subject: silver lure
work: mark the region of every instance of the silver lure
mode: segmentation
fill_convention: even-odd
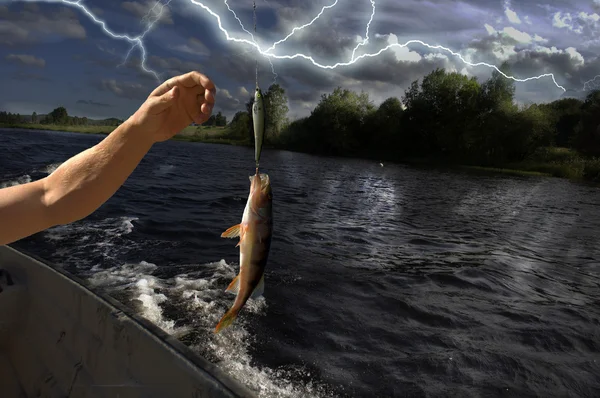
[[[263,96],[261,90],[257,86],[255,93],[254,103],[252,108],[253,122],[254,133],[255,141],[255,156],[256,166],[258,167],[259,162],[263,143],[265,128],[265,116]]]

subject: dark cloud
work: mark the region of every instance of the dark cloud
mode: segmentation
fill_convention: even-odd
[[[469,43],[468,48],[475,61],[481,61],[499,65],[503,62],[507,62],[510,68],[510,73],[519,79],[553,72],[559,84],[571,89],[580,88],[586,76],[593,75],[594,71],[600,70],[598,60],[593,58],[585,59],[574,46],[561,49],[551,45],[535,34],[524,34],[525,32],[503,29],[501,32],[493,30],[489,35],[477,38]],[[553,85],[552,80],[545,78]],[[489,25],[488,30],[493,28]],[[515,37],[521,39],[516,41]]]
[[[150,56],[148,60],[149,66],[157,70],[165,80],[171,77],[187,73],[194,70],[200,71],[204,70],[203,64],[196,62],[184,60],[174,57],[168,57]]]
[[[414,36],[435,35],[441,38],[448,35],[454,35],[461,32],[480,29],[483,21],[490,16],[490,10],[501,11],[500,1],[489,2],[485,1],[454,1],[432,0],[425,2],[418,0],[404,0],[402,1],[392,1],[378,2],[375,17],[378,22],[378,32],[399,34],[403,32],[409,32]],[[363,19],[365,14],[363,10]]]
[[[121,8],[127,11],[136,17],[141,19],[146,17],[145,21],[150,22],[155,21],[160,14],[160,21],[158,22],[170,25],[174,24],[171,13],[170,8],[162,6],[163,2],[158,2],[155,0],[145,0],[144,2],[130,1],[121,2]]]
[[[13,79],[21,81],[31,81],[48,82],[52,81],[49,78],[39,74],[34,73],[30,73],[22,71],[19,71],[12,76]]]
[[[600,39],[596,39],[600,26],[593,13],[593,7],[600,7],[600,0],[583,4],[575,0],[564,0],[544,3],[489,0],[449,1],[445,0],[378,0],[375,18],[370,27],[370,42],[358,50],[356,54],[373,53],[390,43],[419,39],[434,45],[439,44],[460,52],[466,59],[475,62],[482,61],[499,66],[504,60],[510,64],[512,74],[521,78],[554,72],[558,82],[576,91],[583,87],[583,83],[600,73],[600,63],[596,57],[600,52]],[[255,51],[252,47],[225,41],[212,16],[188,2],[172,2],[166,19],[147,37],[148,67],[159,73],[161,80],[197,69],[214,79],[219,89],[216,107],[225,113],[241,110],[251,93],[243,92],[240,87],[254,88]],[[375,57],[364,58],[350,66],[322,69],[301,58],[290,60],[272,60],[278,75],[277,82],[283,86],[290,100],[290,114],[296,116],[309,113],[321,96],[339,86],[359,91],[363,89],[377,102],[389,95],[401,95],[411,82],[439,67],[474,75],[483,80],[493,71],[487,67],[468,67],[456,57],[442,50],[431,50],[415,43],[407,49],[393,48]],[[365,28],[371,12],[370,2],[340,2],[336,7],[325,11],[321,19],[309,28],[301,30],[275,50],[274,54],[287,55],[301,52],[324,64],[349,61],[353,49],[365,35]],[[93,86],[138,104],[159,84],[154,76],[142,70],[137,49],[123,64],[130,43],[107,39],[95,28],[89,32],[99,36],[90,38],[89,50],[72,57],[77,62],[65,62],[65,70],[72,63],[79,69],[83,63],[86,77],[95,82]],[[78,10],[55,5],[19,3],[0,7],[0,44],[19,46],[20,51],[12,50],[14,54],[25,52],[41,60],[34,48],[22,50],[24,45],[62,38],[86,38],[86,32],[79,22],[88,20]],[[263,44],[283,38],[293,27],[309,22],[330,0],[271,0],[256,2],[259,9],[258,34]],[[115,30],[132,28],[137,34],[143,26],[136,22],[134,26],[124,22],[145,17],[155,0],[131,0],[107,7],[103,15]],[[551,100],[562,94],[548,77],[537,81],[516,84],[519,100]],[[210,7],[220,15],[224,26],[236,37],[246,37],[222,2],[211,2]],[[252,29],[252,0],[229,1],[248,29]],[[260,83],[264,90],[273,82],[270,63],[263,57],[259,57]],[[89,98],[88,86],[76,80],[62,83],[75,98]],[[20,80],[44,79],[41,75],[25,74],[20,70]],[[82,91],[75,95],[69,86]],[[28,62],[14,58],[13,62]]]
[[[109,104],[98,102],[91,100],[84,100],[80,99],[76,101],[77,104],[90,105],[90,106],[103,107],[111,107],[111,105]]]
[[[94,86],[100,90],[112,92],[111,93],[118,97],[135,100],[144,100],[147,98],[154,88],[148,85],[135,82],[118,81],[115,79],[103,79],[94,83]]]
[[[180,44],[173,47],[175,50],[183,52],[191,55],[195,57],[203,56],[207,56],[211,53],[207,46],[205,45],[203,41],[194,37],[189,37],[186,43]]]
[[[77,15],[72,9],[65,7],[53,7],[46,12],[40,12],[40,7],[36,4],[25,4],[20,7],[16,7],[0,6],[0,44],[12,46],[42,42],[50,40],[56,36],[73,39],[84,39],[86,36],[86,31],[80,23]]]
[[[217,93],[218,102],[216,103],[216,107],[223,111],[223,113],[232,113],[236,111],[241,110],[245,108],[245,103],[248,98],[242,98],[234,96],[228,90],[224,89],[220,89]]]
[[[290,100],[294,101],[303,102],[313,102],[317,100],[321,97],[321,93],[317,91],[313,90],[309,91],[295,91],[289,95]]]
[[[46,63],[44,59],[36,57],[37,56],[26,54],[8,54],[5,58],[7,61],[27,66],[31,66],[40,68],[44,68]]]

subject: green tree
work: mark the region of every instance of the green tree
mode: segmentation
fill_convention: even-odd
[[[555,145],[563,147],[570,146],[572,141],[574,138],[577,126],[580,122],[583,102],[579,99],[575,98],[563,98],[547,104],[540,104],[539,106],[545,110],[552,123],[554,126],[554,132],[553,141]]]
[[[375,112],[369,114],[365,122],[364,130],[370,133],[362,135],[364,139],[363,144],[368,151],[373,155],[379,155],[388,158],[394,154],[398,154],[401,150],[402,143],[401,140],[401,125],[403,114],[403,109],[401,101],[395,97],[390,97],[383,101]]]
[[[575,135],[573,139],[573,146],[582,152],[591,155],[600,155],[600,90],[596,90],[589,93],[581,107],[581,118],[576,128]]]
[[[369,115],[375,108],[366,92],[357,93],[337,86],[332,93],[322,95],[321,100],[312,112],[307,121],[307,126],[311,131],[313,142],[319,152],[335,154],[356,154],[365,140],[364,134],[369,134],[364,129],[365,123],[368,119]]]
[[[216,117],[215,115],[211,115],[207,121],[202,124],[202,125],[207,126],[215,126],[216,122]]]
[[[36,124],[38,122],[37,117],[37,113],[34,111],[32,114],[31,119],[31,123]]]
[[[66,108],[65,108],[61,106],[61,107],[56,108],[51,112],[47,115],[47,122],[51,124],[67,124],[68,122],[68,114]]]
[[[215,125],[218,126],[224,126],[227,124],[226,117],[223,115],[222,114],[220,110],[215,117]]]
[[[273,142],[278,139],[283,127],[287,122],[287,115],[289,111],[288,100],[284,88],[275,83],[270,86],[264,95],[266,116],[265,137],[267,141]]]
[[[420,85],[415,81],[406,92],[403,100],[406,110],[403,120],[410,145],[410,151],[420,155],[433,154],[443,155],[449,158],[466,156],[476,148],[476,132],[479,126],[477,116],[479,111],[478,104],[481,88],[475,78],[471,78],[457,73],[448,73],[443,69],[438,68],[424,77]]]
[[[263,97],[265,109],[265,142],[274,143],[279,139],[284,126],[287,125],[287,115],[289,111],[288,100],[284,89],[278,84],[274,83],[269,87],[267,91],[263,93]],[[254,102],[254,97],[252,94],[246,103],[246,110],[249,116],[248,124],[249,130],[249,138],[253,143],[254,137],[252,109]]]
[[[245,111],[238,111],[234,116],[229,126],[230,131],[233,136],[237,138],[244,139],[248,139],[251,133],[249,133],[249,123],[250,115]]]
[[[496,70],[493,71],[491,77],[481,85],[482,87],[482,94],[479,100],[483,112],[489,112],[513,104],[515,92],[515,81],[504,76],[505,75],[509,76],[511,72],[507,62],[505,61],[499,68],[504,75]]]

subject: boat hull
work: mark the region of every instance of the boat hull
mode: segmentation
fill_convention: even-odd
[[[0,395],[4,397],[117,397],[254,397],[253,393],[208,361],[194,353],[186,346],[147,320],[139,316],[98,289],[91,287],[67,272],[8,246],[0,246],[0,267],[11,280],[2,279],[0,298]]]

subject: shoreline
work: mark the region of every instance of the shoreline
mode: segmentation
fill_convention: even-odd
[[[394,161],[387,160],[388,163],[402,164],[414,166],[426,166],[435,168],[460,170],[474,173],[510,175],[524,177],[549,177],[564,178],[574,181],[593,181],[595,180],[579,176],[571,175],[563,170],[557,170],[557,164],[550,162],[541,163],[534,165],[525,163],[500,166],[483,166],[455,164],[424,159],[402,159]],[[244,146],[249,146],[246,141],[216,136],[216,134],[226,131],[226,128],[204,127],[205,132],[200,133],[196,132],[202,126],[190,126],[185,129],[189,133],[174,136],[169,140],[210,144]],[[56,131],[84,134],[90,134],[109,135],[117,126],[74,126],[27,124],[6,124],[0,123],[0,128],[20,129],[25,130]],[[265,148],[284,150],[293,152],[306,153],[278,146],[265,146]],[[359,158],[375,160],[367,156],[348,156],[348,158]],[[318,156],[320,154],[311,154]]]

